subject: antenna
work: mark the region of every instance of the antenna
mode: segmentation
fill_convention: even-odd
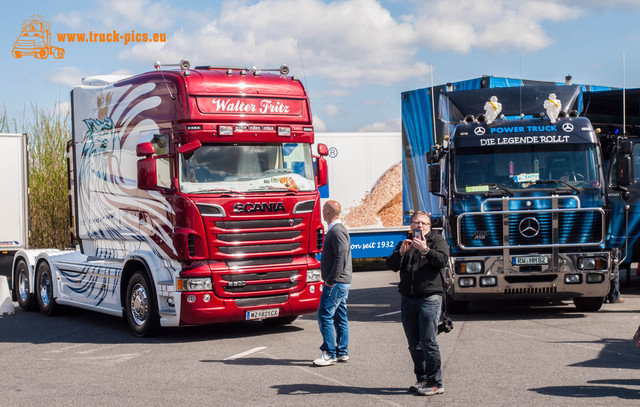
[[[625,61],[625,52],[622,52],[622,61],[623,83],[623,109],[622,113],[623,119],[623,136],[626,135],[626,82]]]
[[[523,110],[522,105],[522,87],[524,86],[524,82],[520,87],[519,92],[519,106],[520,116],[522,120],[523,115],[522,110]],[[522,83],[522,56],[520,56],[519,59],[519,72],[520,80]]]
[[[434,101],[434,90],[433,69],[433,65],[431,65],[430,73],[431,83],[431,95],[432,113],[433,135],[433,143],[436,144],[437,142],[436,138],[437,134],[436,131],[435,112],[436,106],[435,108]]]
[[[301,63],[302,70],[305,83],[304,84],[308,94],[309,90],[307,82],[306,73],[304,67],[303,61],[301,53],[301,49],[299,43],[300,42],[297,42],[298,52],[299,50],[299,55]]]

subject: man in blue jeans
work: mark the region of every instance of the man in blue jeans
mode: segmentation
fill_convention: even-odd
[[[420,395],[432,395],[444,393],[442,378],[440,351],[436,339],[441,311],[444,291],[441,269],[447,264],[449,256],[449,248],[444,238],[437,232],[431,230],[430,214],[417,210],[412,216],[410,222],[412,236],[399,243],[395,250],[386,260],[387,266],[394,271],[400,271],[400,282],[398,286],[401,297],[401,319],[407,339],[417,381],[408,389]]]
[[[352,262],[349,233],[339,219],[341,207],[337,201],[329,200],[324,204],[322,212],[323,218],[328,225],[324,240],[321,259],[321,273],[324,283],[318,311],[318,324],[323,338],[323,342],[320,348],[322,352],[319,358],[313,361],[314,366],[328,366],[333,365],[337,362],[347,362],[349,358],[348,344],[349,338],[349,331],[347,315],[347,306],[346,302],[351,284],[352,274]]]

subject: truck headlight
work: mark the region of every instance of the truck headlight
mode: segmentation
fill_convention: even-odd
[[[606,259],[602,257],[579,257],[577,266],[579,270],[606,270],[608,265]]]
[[[307,277],[306,281],[307,283],[320,282],[321,280],[321,270],[319,269],[308,269],[307,272]]]
[[[212,282],[211,278],[207,277],[208,278],[182,278],[177,280],[177,287],[178,291],[210,291],[213,289]]]
[[[461,287],[475,287],[476,283],[475,281],[475,277],[462,277],[458,279],[458,285]]]
[[[483,273],[483,261],[469,261],[467,262],[460,262],[456,263],[456,270],[457,274],[479,274]]]

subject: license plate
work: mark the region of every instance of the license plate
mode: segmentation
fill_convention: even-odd
[[[279,315],[279,308],[274,308],[276,309],[268,309],[249,311],[246,312],[246,320],[261,319],[265,318],[278,317]]]
[[[524,257],[514,257],[512,260],[514,265],[518,266],[523,265],[544,265],[548,264],[548,258],[545,256],[528,256]]]

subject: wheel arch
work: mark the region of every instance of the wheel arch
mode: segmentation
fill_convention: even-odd
[[[156,304],[158,300],[155,281],[150,267],[145,259],[139,256],[131,256],[125,263],[122,270],[120,289],[120,300],[122,315],[125,316],[125,303],[129,281],[134,274],[138,271],[143,272],[146,276],[149,282],[151,293]]]

